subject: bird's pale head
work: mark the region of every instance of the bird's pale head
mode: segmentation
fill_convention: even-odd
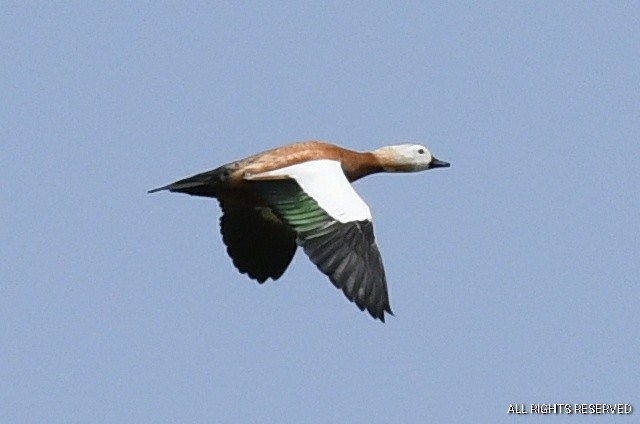
[[[439,167],[449,167],[450,163],[435,158],[427,148],[421,145],[415,144],[401,144],[382,147],[373,151],[373,153],[387,172],[416,172]]]

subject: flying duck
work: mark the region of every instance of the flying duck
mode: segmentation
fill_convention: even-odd
[[[402,144],[383,147],[370,152],[357,152],[320,141],[306,141],[280,147],[254,155],[149,191],[153,193],[164,190],[217,199],[222,210],[220,221],[221,233],[229,255],[237,269],[260,283],[281,277],[291,261],[299,244],[311,260],[350,301],[355,303],[360,310],[366,310],[375,318],[385,322],[385,312],[393,315],[389,302],[385,273],[380,253],[374,239],[371,211],[350,183],[370,174],[382,172],[415,172],[451,165],[447,162],[434,158],[426,147],[414,144]]]

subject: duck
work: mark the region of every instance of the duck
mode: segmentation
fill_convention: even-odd
[[[227,252],[238,271],[261,284],[269,279],[278,280],[290,264],[299,246],[315,266],[362,311],[366,311],[375,319],[385,322],[385,314],[394,315],[390,306],[386,277],[381,255],[374,236],[371,210],[350,184],[370,174],[416,172],[451,166],[450,163],[438,159],[424,146],[417,144],[400,144],[385,146],[369,152],[359,152],[322,141],[311,140],[299,142],[271,149],[174,182],[148,191],[152,193],[166,191],[217,199],[222,212],[220,219],[220,230]]]

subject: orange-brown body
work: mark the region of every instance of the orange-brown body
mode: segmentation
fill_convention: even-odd
[[[276,148],[224,165],[229,170],[228,185],[232,187],[238,187],[246,184],[244,177],[248,174],[257,174],[312,160],[326,159],[339,161],[346,176],[351,182],[370,174],[383,171],[383,167],[380,158],[370,152],[358,152],[336,146],[328,143],[317,141],[305,141]]]

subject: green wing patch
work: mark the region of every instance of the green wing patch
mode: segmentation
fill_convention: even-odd
[[[278,180],[254,180],[248,181],[264,200],[274,211],[278,216],[303,238],[322,235],[330,231],[330,227],[337,222],[319,206],[315,200],[302,190],[298,183],[292,179],[282,179]]]

